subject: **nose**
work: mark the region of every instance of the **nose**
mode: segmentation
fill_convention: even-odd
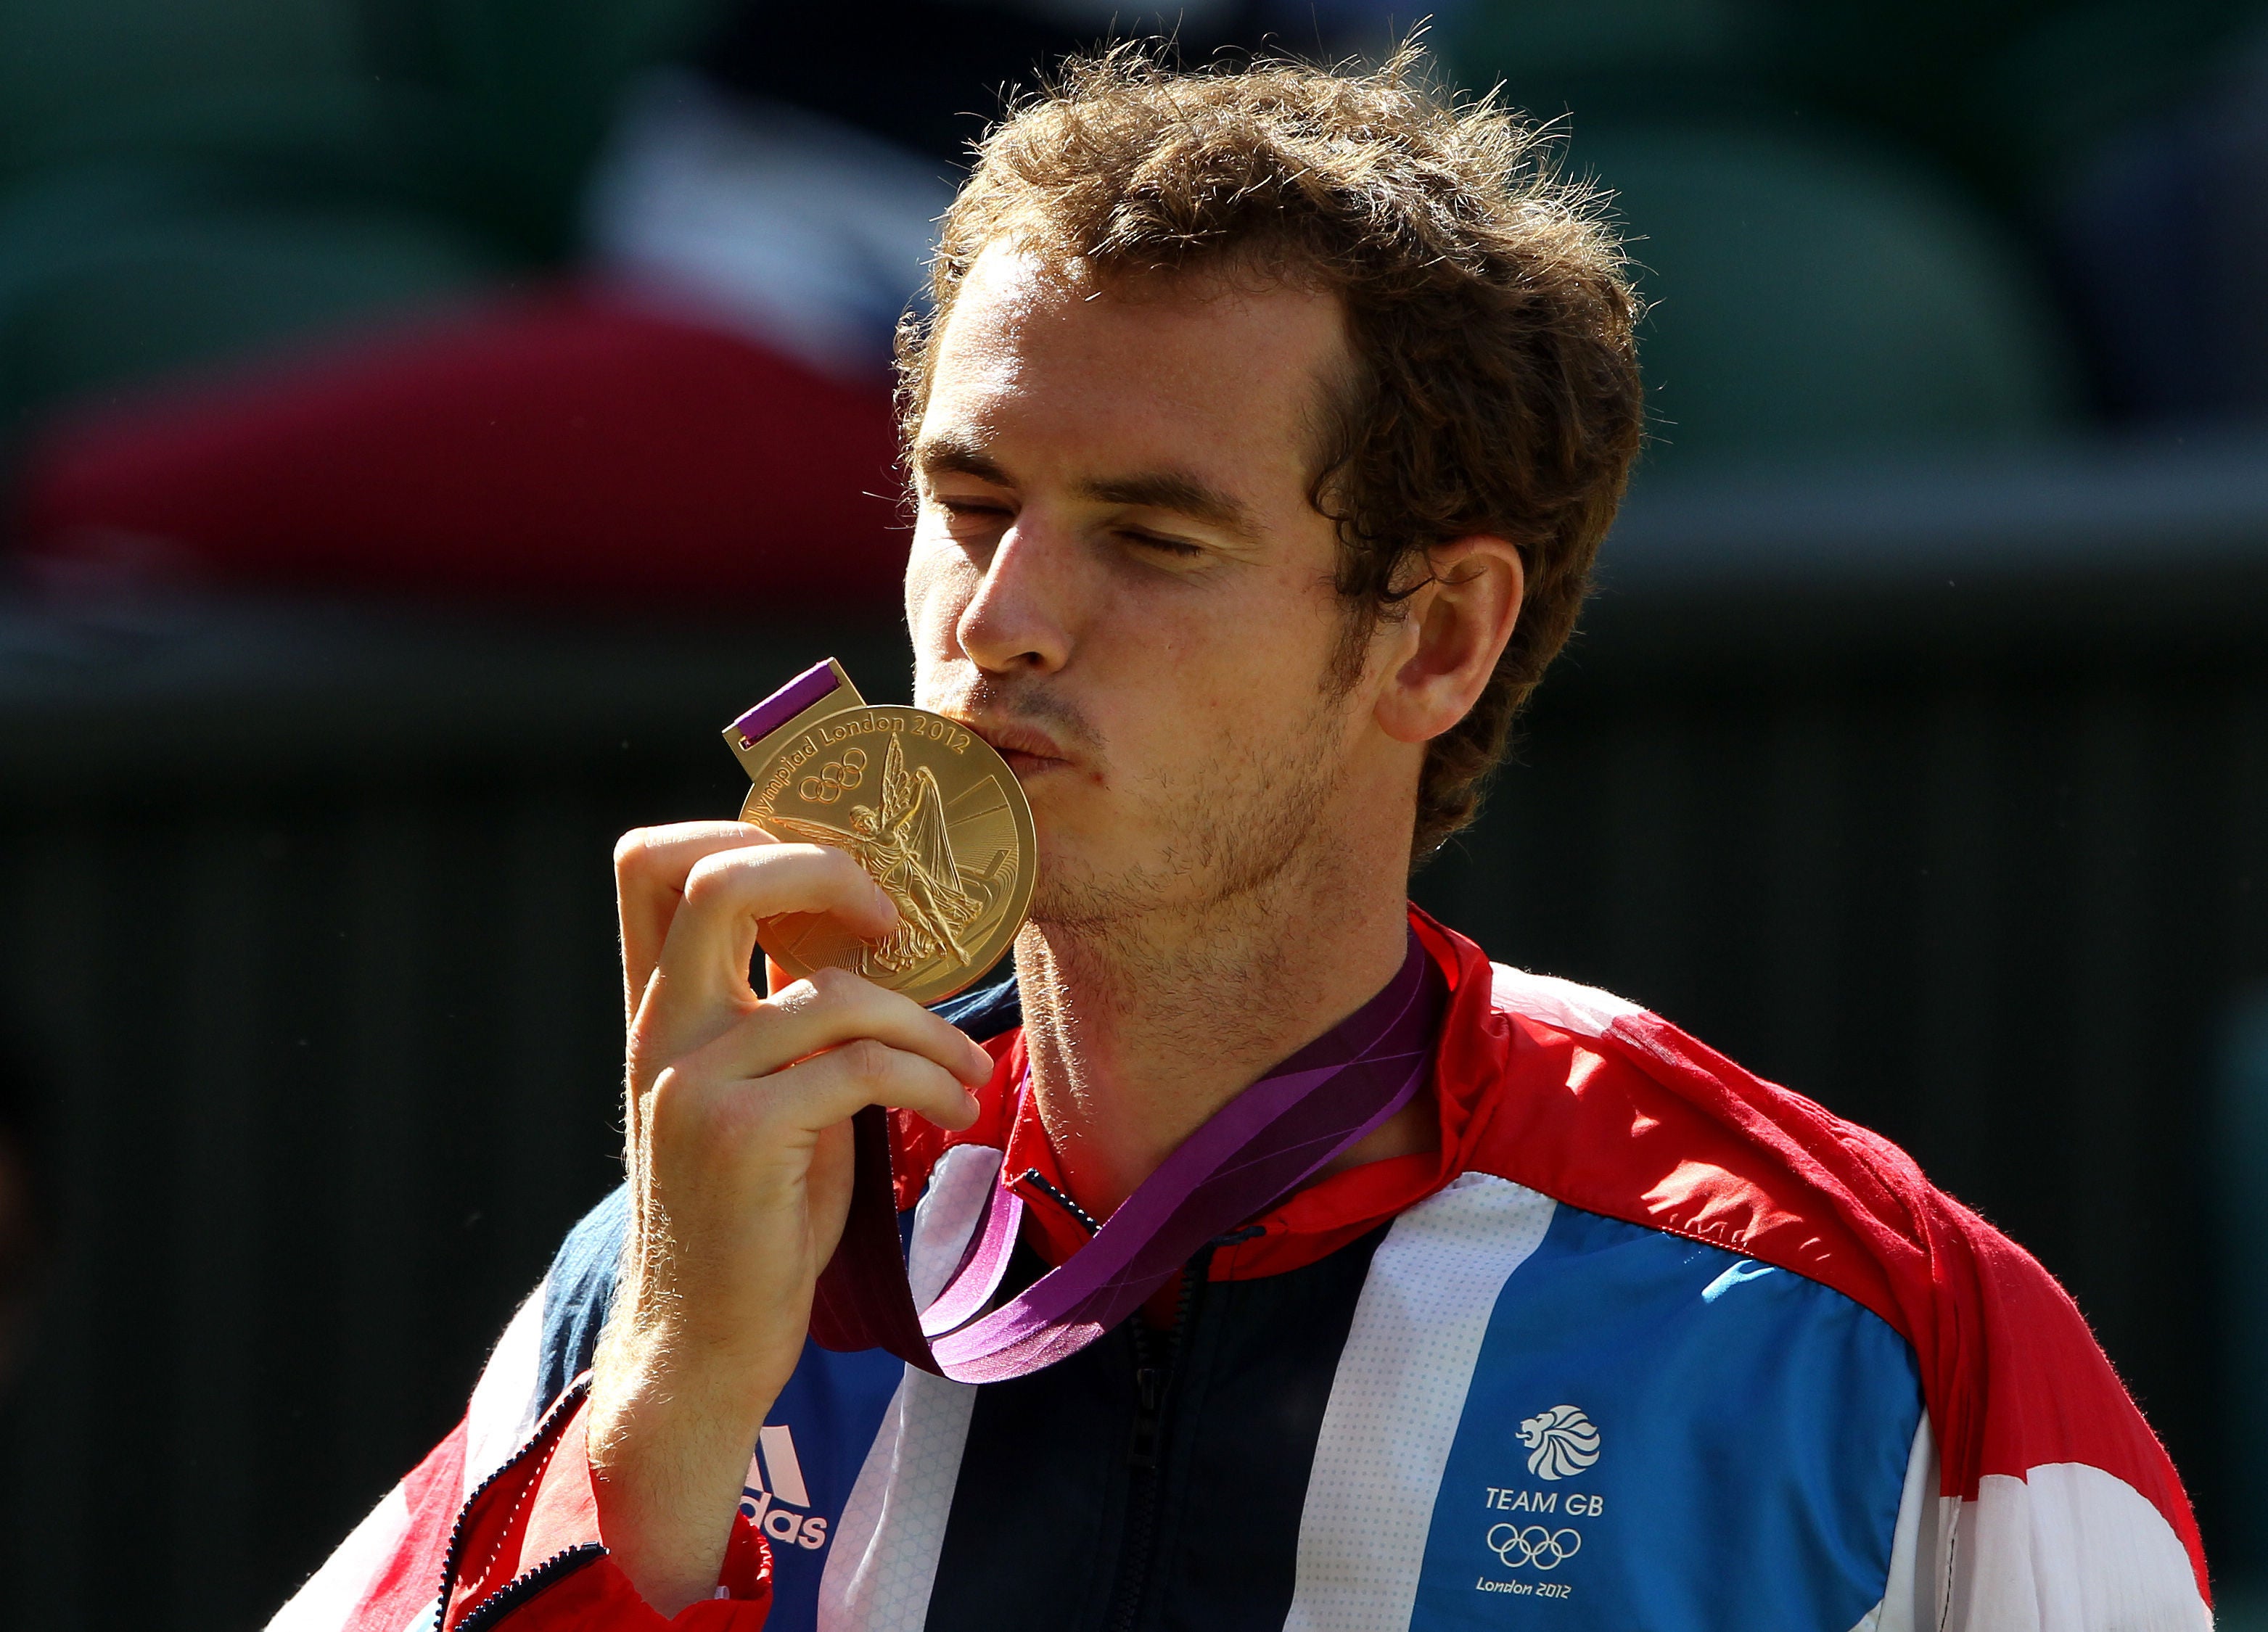
[[[958,644],[979,669],[993,674],[1049,674],[1063,669],[1071,651],[1071,615],[1076,596],[1076,554],[1047,522],[1027,509],[1002,534],[954,628]]]

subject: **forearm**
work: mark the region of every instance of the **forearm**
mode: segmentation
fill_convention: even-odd
[[[609,1333],[600,1351],[593,1385],[587,1452],[600,1521],[612,1555],[649,1604],[665,1616],[711,1595],[718,1581],[757,1432],[785,1377],[771,1375],[776,1370],[719,1342],[648,1329]]]

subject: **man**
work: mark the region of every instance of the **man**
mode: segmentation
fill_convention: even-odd
[[[932,319],[904,339],[904,415],[918,514],[906,584],[918,697],[1000,748],[1028,792],[1040,833],[1039,886],[1011,981],[931,1013],[850,975],[748,989],[757,924],[781,913],[828,913],[870,939],[898,927],[887,901],[844,853],[718,822],[633,833],[617,850],[629,1025],[627,1187],[585,1220],[503,1340],[461,1427],[372,1515],[277,1626],[953,1628],[2106,1628],[2206,1626],[2203,1562],[2179,1481],[2064,1295],[2029,1258],[1927,1185],[1904,1155],[1610,996],[1502,967],[1405,903],[1408,868],[1467,820],[1513,714],[1567,633],[1641,432],[1630,296],[1611,240],[1516,121],[1442,106],[1403,60],[1371,77],[1281,68],[1177,78],[1125,54],[1081,66],[994,134],[945,224]],[[814,1288],[857,1213],[852,1114],[887,1105],[912,1292],[936,1314],[989,1253],[1017,1310],[1100,1253],[1263,1094],[1408,1057],[1412,1074],[1308,1140],[1329,1159],[1210,1225],[1184,1260],[1115,1281],[1125,1319],[1036,1327],[1046,1361],[987,1374],[813,1342]]]

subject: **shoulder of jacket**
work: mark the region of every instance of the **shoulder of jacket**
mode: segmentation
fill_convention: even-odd
[[[1618,1020],[1653,1018],[1643,1006],[1604,990],[1555,976],[1535,974],[1499,963],[1491,963],[1491,1003],[1495,1010],[1530,1018],[1579,1037],[1600,1038]]]

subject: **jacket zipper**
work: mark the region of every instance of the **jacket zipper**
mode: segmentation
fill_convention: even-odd
[[[1134,1349],[1137,1411],[1129,1453],[1130,1474],[1125,1545],[1120,1569],[1121,1592],[1110,1622],[1112,1632],[1134,1632],[1152,1571],[1163,1489],[1163,1452],[1167,1406],[1213,1251],[1209,1246],[1184,1269],[1173,1329],[1163,1336],[1152,1331],[1138,1312],[1129,1326]]]
[[[1019,1187],[1028,1186],[1044,1195],[1086,1230],[1090,1238],[1099,1232],[1101,1225],[1066,1193],[1043,1178],[1035,1168],[1026,1172],[1017,1182]]]
[[[1161,1339],[1138,1311],[1128,1325],[1134,1353],[1137,1410],[1128,1456],[1130,1476],[1124,1548],[1120,1567],[1120,1592],[1109,1622],[1113,1632],[1133,1632],[1144,1602],[1152,1564],[1163,1489],[1162,1465],[1166,1410],[1214,1251],[1265,1233],[1260,1226],[1248,1225],[1228,1232],[1208,1244],[1183,1270],[1173,1327]],[[1101,1226],[1076,1201],[1032,1168],[1017,1181],[1046,1196],[1093,1236]]]

